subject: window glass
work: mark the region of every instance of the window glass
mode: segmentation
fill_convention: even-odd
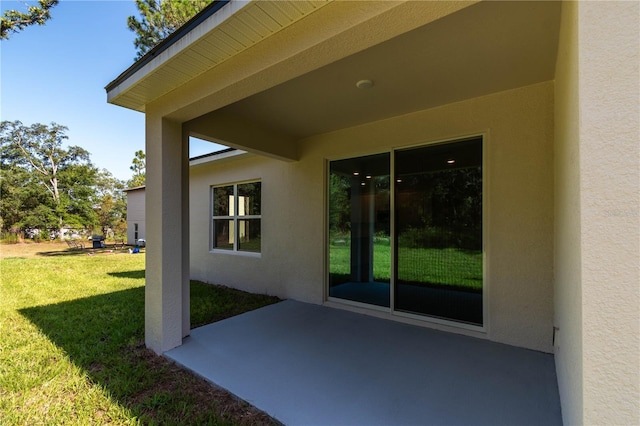
[[[395,158],[395,211],[396,225],[395,251],[396,255],[395,306],[397,310],[482,325],[483,321],[482,290],[483,286],[482,235],[482,139],[478,139],[397,151]]]
[[[214,247],[220,249],[233,250],[234,244],[234,221],[227,219],[214,219]]]
[[[481,136],[472,139],[394,151],[394,157],[387,153],[330,162],[328,188],[328,255],[328,293],[330,297],[389,308],[393,311],[427,316],[483,326],[483,144]],[[394,220],[391,233],[391,216]]]
[[[234,202],[233,196],[234,190],[233,186],[214,187],[213,194],[213,216],[232,216],[234,207],[233,208]]]
[[[260,215],[261,191],[261,182],[253,182],[251,183],[238,184],[238,216],[251,215]]]
[[[261,246],[260,236],[261,236],[261,219],[243,219],[238,221],[238,250],[254,252],[260,252]]]
[[[332,297],[381,306],[389,307],[390,297],[391,251],[390,242],[390,155],[387,153],[331,162],[329,181],[329,295]]]

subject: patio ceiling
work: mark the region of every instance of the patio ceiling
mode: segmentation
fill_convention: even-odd
[[[516,1],[512,2],[350,2],[317,0],[294,2],[242,1],[232,0],[192,28],[184,28],[181,36],[149,57],[145,62],[128,70],[107,86],[108,102],[141,111],[153,104],[155,113],[185,124],[185,129],[190,135],[247,151],[289,160],[297,159],[297,141],[311,136],[553,79],[556,62],[561,2]],[[365,79],[374,81],[371,89],[357,89],[356,82]]]
[[[242,141],[255,136],[244,134],[249,127],[267,135],[267,139],[293,142],[314,135],[484,95],[553,79],[557,52],[560,12],[560,2],[481,2],[382,43],[214,111],[193,121],[191,128],[198,136],[226,142],[235,147],[243,147]],[[369,89],[357,89],[356,82],[363,79],[373,80],[374,86]],[[198,134],[199,123],[216,123]]]

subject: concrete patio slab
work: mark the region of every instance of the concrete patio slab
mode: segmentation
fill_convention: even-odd
[[[427,329],[326,307],[291,301],[286,301],[193,330],[182,346],[165,353],[167,357],[231,392],[287,425],[561,425],[562,421],[553,356],[484,340]]]

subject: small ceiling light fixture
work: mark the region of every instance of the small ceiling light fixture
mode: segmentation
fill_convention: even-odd
[[[398,183],[402,183],[402,179],[397,179],[396,182]]]
[[[368,179],[371,179],[373,177],[370,175],[366,175],[367,180]]]
[[[365,186],[367,184],[365,182],[361,182],[361,186]]]
[[[354,177],[355,176],[357,176],[361,173],[357,172],[353,172]]]
[[[454,159],[451,159],[447,160],[447,163],[450,164],[454,164],[455,162],[455,160]]]
[[[360,80],[356,83],[356,87],[360,89],[369,89],[373,87],[374,86],[374,82],[372,80],[368,80],[366,79],[364,80]]]

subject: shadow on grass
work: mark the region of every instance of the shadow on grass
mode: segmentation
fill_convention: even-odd
[[[64,250],[45,251],[36,253],[37,256],[53,257],[66,256],[86,256],[89,250],[83,250],[68,249]]]
[[[121,249],[118,250],[105,248],[103,249],[97,249],[87,248],[82,250],[72,249],[60,250],[37,252],[36,256],[53,257],[77,256],[108,255],[123,254],[127,254],[127,252]]]
[[[116,401],[145,423],[172,424],[275,424],[271,418],[229,394],[190,374],[144,347],[144,286],[131,289],[49,305],[25,308],[18,311],[39,328],[52,342],[65,351],[73,363],[85,371],[92,382],[106,389]],[[132,278],[144,278],[144,271],[130,271],[111,275]],[[212,293],[198,287],[204,284],[192,283],[196,294],[215,297]]]
[[[145,278],[145,271],[144,269],[142,270],[131,271],[119,272],[109,272],[108,275],[119,278],[143,279]]]

